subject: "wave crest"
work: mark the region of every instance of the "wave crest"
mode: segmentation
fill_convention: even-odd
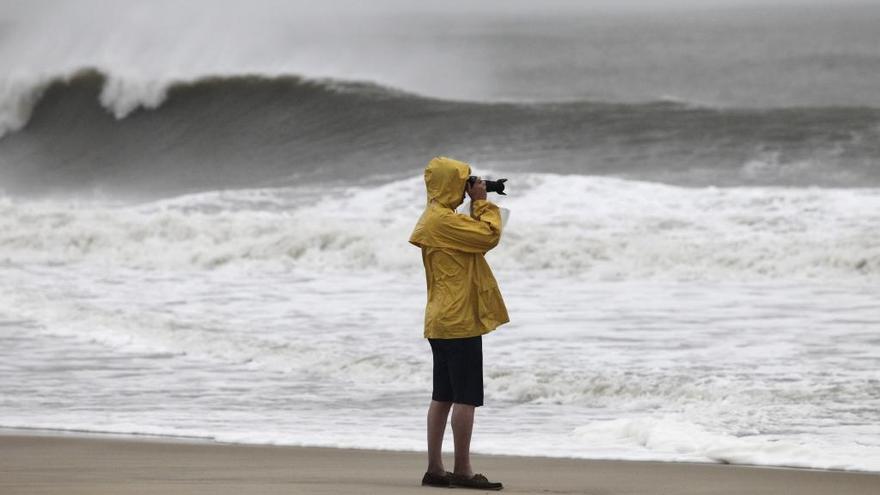
[[[97,102],[117,119],[122,119],[139,109],[157,109],[165,102],[170,93],[190,90],[205,91],[212,87],[244,83],[250,85],[257,91],[260,85],[286,85],[293,91],[298,87],[318,88],[331,92],[358,92],[375,96],[388,95],[408,95],[404,91],[363,81],[348,81],[325,78],[308,78],[293,74],[207,74],[194,78],[183,79],[171,78],[164,79],[122,74],[108,73],[96,68],[81,68],[69,73],[52,76],[19,74],[0,79],[0,138],[10,132],[17,131],[26,125],[34,108],[48,88],[86,88],[99,91]]]
[[[623,104],[582,101],[523,104],[439,100],[365,82],[307,79],[293,75],[222,75],[190,81],[166,81],[109,76],[91,68],[62,79],[7,85],[2,129],[21,129],[0,139],[0,181],[10,194],[41,194],[99,189],[109,194],[153,198],[215,189],[296,185],[330,180],[359,181],[379,175],[409,175],[433,155],[455,156],[503,171],[604,175],[693,186],[783,185],[790,186],[862,187],[880,186],[880,172],[874,164],[880,152],[880,110],[868,108],[716,109],[666,102]]]

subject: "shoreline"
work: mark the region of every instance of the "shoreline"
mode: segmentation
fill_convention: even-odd
[[[269,493],[432,493],[433,488],[419,486],[426,466],[425,452],[222,443],[206,439],[48,431],[0,429],[0,494],[81,494],[176,493],[182,494]],[[505,484],[504,493],[553,493],[698,494],[779,494],[880,494],[880,473],[687,462],[605,460],[472,454],[473,469]],[[452,469],[452,455],[444,454],[447,471]]]
[[[112,439],[136,441],[231,446],[314,449],[329,449],[372,452],[386,452],[428,455],[426,450],[408,450],[391,448],[361,447],[347,447],[320,445],[296,445],[222,441],[207,437],[146,433],[122,433],[106,431],[44,428],[34,427],[0,427],[0,438],[18,436],[78,438],[102,440]],[[556,459],[577,461],[626,462],[634,462],[704,466],[726,465],[739,467],[771,469],[788,469],[802,471],[831,472],[875,475],[880,476],[880,471],[783,465],[736,463],[725,462],[653,459],[633,459],[610,457],[581,457],[563,456],[486,453],[472,451],[471,456],[477,456],[506,458],[545,459],[552,460]],[[446,452],[447,444],[451,446],[452,438],[445,438],[443,457],[452,456],[452,451]]]

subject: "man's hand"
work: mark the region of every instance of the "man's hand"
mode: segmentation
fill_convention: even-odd
[[[481,200],[487,199],[486,186],[482,179],[478,178],[473,184],[467,183],[466,187],[466,191],[468,195],[472,201]]]

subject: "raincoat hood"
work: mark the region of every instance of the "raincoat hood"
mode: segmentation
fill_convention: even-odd
[[[471,172],[470,166],[463,162],[446,157],[439,156],[432,159],[427,166],[424,173],[424,177],[427,191],[428,203],[433,200],[442,205],[453,210],[463,203],[465,185]]]

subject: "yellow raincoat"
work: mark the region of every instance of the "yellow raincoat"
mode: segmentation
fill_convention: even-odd
[[[427,283],[427,303],[425,317],[424,337],[442,339],[472,337],[484,334],[509,321],[508,314],[496,281],[484,257],[485,253],[497,245],[501,236],[502,226],[500,212],[497,206],[487,200],[473,200],[471,216],[459,214],[454,211],[463,201],[466,181],[470,174],[470,167],[465,163],[445,157],[436,157],[429,162],[424,172],[428,202],[409,240],[413,244],[421,248]]]

